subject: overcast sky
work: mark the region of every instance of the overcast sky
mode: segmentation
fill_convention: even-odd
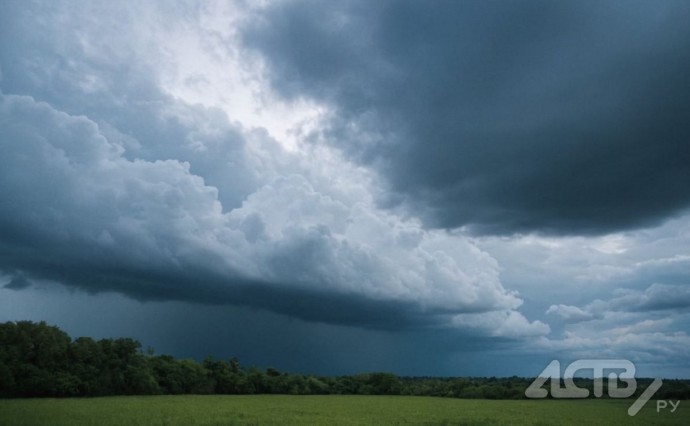
[[[45,320],[76,336],[133,337],[158,351],[182,357],[239,357],[242,362],[297,372],[335,374],[380,370],[406,375],[537,375],[553,358],[565,363],[582,357],[631,359],[642,376],[690,377],[690,25],[688,1],[431,1],[263,1],[89,2],[3,1],[0,23],[0,321]]]

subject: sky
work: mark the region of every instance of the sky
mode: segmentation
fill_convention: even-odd
[[[437,1],[238,1],[92,2],[11,0],[3,2],[0,24],[0,321],[45,320],[74,336],[133,337],[163,353],[199,359],[208,356],[294,372],[328,374],[387,371],[403,375],[484,376],[536,376],[554,359],[564,364],[577,359],[630,359],[642,377],[690,378],[690,26],[690,3],[683,1]]]

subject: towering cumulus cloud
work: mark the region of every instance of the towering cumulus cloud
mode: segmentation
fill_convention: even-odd
[[[149,27],[150,35],[139,28],[141,10],[90,4],[84,11],[65,3],[46,9],[11,3],[15,13],[3,26],[18,46],[4,41],[0,101],[0,140],[3,164],[0,168],[0,270],[14,277],[7,288],[22,289],[35,280],[53,281],[92,292],[115,291],[143,300],[172,300],[253,306],[309,320],[377,328],[455,327],[478,328],[457,320],[464,315],[488,315],[502,327],[495,336],[538,335],[549,331],[544,323],[527,321],[516,309],[522,303],[518,295],[501,286],[497,261],[464,238],[443,231],[427,230],[415,219],[396,216],[376,207],[377,177],[341,159],[335,151],[315,147],[289,153],[264,130],[232,124],[221,110],[186,103],[166,93],[157,80],[156,61],[165,61],[165,52],[148,44],[160,27]],[[90,19],[107,12],[123,20],[109,26]],[[171,26],[187,22],[178,16]]]

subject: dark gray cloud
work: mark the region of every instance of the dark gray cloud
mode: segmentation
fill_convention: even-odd
[[[316,137],[334,145],[360,161],[377,166],[399,197],[390,195],[389,203],[403,203],[436,227],[466,226],[478,233],[543,232],[547,233],[594,234],[654,225],[690,206],[690,110],[690,26],[690,4],[678,1],[642,2],[546,2],[447,1],[430,3],[413,1],[341,2],[337,5],[315,1],[278,2],[261,13],[261,19],[251,20],[244,32],[244,44],[261,52],[268,64],[275,91],[289,98],[308,96],[332,107],[332,117]]]
[[[30,287],[32,283],[25,276],[21,274],[17,274],[11,278],[10,282],[4,285],[4,288],[12,290],[22,290]]]

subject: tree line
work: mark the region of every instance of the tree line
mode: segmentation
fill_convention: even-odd
[[[191,359],[177,359],[168,355],[154,355],[152,350],[143,351],[140,343],[130,338],[105,339],[97,340],[87,337],[72,338],[65,332],[44,322],[19,321],[0,323],[0,397],[50,397],[177,394],[292,394],[299,395],[322,394],[407,395],[465,398],[524,399],[524,391],[534,379],[520,377],[498,378],[457,377],[453,378],[423,377],[400,377],[390,373],[380,372],[332,377],[286,373],[273,368],[244,367],[234,358],[219,360],[208,357],[200,363]],[[690,399],[690,380],[667,380],[654,398],[673,399]],[[578,386],[592,388],[592,380],[577,379]],[[638,395],[651,380],[638,380]]]

